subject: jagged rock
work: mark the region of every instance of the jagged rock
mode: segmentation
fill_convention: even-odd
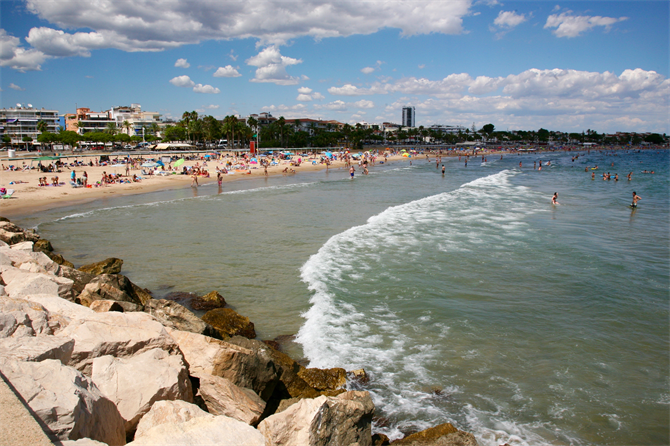
[[[0,299],[0,338],[9,337],[37,336],[44,335],[51,335],[58,331],[62,326],[66,325],[66,321],[61,317],[50,315],[48,312],[41,304],[22,299],[13,299],[7,296]]]
[[[344,393],[336,397],[321,396],[314,399],[304,399],[284,410],[265,419],[259,424],[258,429],[265,437],[267,446],[309,446],[348,445],[357,444],[361,446],[371,446],[371,422],[374,411],[374,406],[368,392],[353,391]]]
[[[470,433],[459,430],[449,423],[445,423],[413,434],[412,434],[400,440],[396,440],[390,444],[400,446],[477,446],[478,444],[474,436]]]
[[[41,336],[37,337],[8,338],[0,339],[0,355],[14,359],[18,361],[39,362],[48,359],[52,359],[57,360],[65,365],[69,362],[74,346],[75,341],[71,339],[52,336]]]
[[[51,252],[44,252],[49,258],[58,264],[62,266],[66,266],[72,268],[74,268],[74,264],[64,259],[62,255]]]
[[[103,274],[95,277],[86,285],[78,297],[82,305],[89,306],[92,301],[97,300],[112,300],[129,302],[141,305],[145,304],[152,298],[145,290],[134,284],[125,276],[118,274]]]
[[[167,423],[156,426],[144,432],[142,436],[127,444],[130,446],[147,446],[168,445],[191,446],[218,446],[222,445],[239,446],[266,446],[265,440],[262,434],[252,427],[244,423],[225,416],[213,416],[208,413],[208,416],[194,418],[182,423]]]
[[[94,275],[84,272],[78,270],[72,267],[61,265],[57,274],[62,277],[64,277],[73,280],[73,284],[72,289],[76,297],[83,291],[86,285],[92,281],[95,277]]]
[[[135,439],[142,437],[146,432],[156,426],[163,424],[177,424],[185,422],[198,417],[213,417],[195,404],[179,400],[172,401],[158,401],[154,403],[149,411],[139,421],[135,434]]]
[[[237,386],[251,389],[255,392],[265,401],[271,396],[277,383],[277,376],[273,362],[266,356],[257,354],[252,350],[199,334],[166,328],[170,334],[178,344],[185,357],[192,375],[199,376],[206,374],[227,378]]]
[[[0,240],[10,245],[17,244],[15,243],[20,243],[26,240],[25,234],[22,232],[15,232],[9,231],[4,228],[0,228]]]
[[[0,357],[0,370],[33,411],[60,440],[75,440],[86,437],[103,442],[111,446],[125,444],[124,421],[113,403],[104,397],[90,379],[71,367],[63,366],[59,361],[50,359],[39,362],[22,362]]]
[[[201,319],[210,324],[222,335],[224,339],[237,335],[246,337],[252,339],[256,337],[253,323],[246,317],[239,314],[233,310],[228,308],[219,308],[208,311]]]
[[[193,309],[197,310],[201,310],[208,311],[214,309],[221,308],[225,307],[226,303],[225,299],[216,291],[213,291],[203,296],[198,296],[194,297],[191,301],[191,305]]]
[[[321,369],[315,368],[301,368],[298,374],[309,385],[317,390],[336,390],[346,386],[346,371],[342,368]]]
[[[5,290],[8,295],[13,298],[27,298],[32,295],[43,294],[57,295],[64,298],[71,297],[71,293],[73,281],[69,279],[48,274],[30,273],[15,268],[3,270],[2,275],[3,281],[6,283]]]
[[[220,336],[216,330],[183,306],[171,300],[159,299],[152,299],[147,301],[143,310],[153,316],[166,326],[178,330],[191,332],[219,338]]]
[[[120,304],[119,302],[110,300],[96,300],[91,303],[89,307],[93,311],[98,313],[114,311],[117,312],[124,312],[124,308]]]
[[[2,229],[11,232],[23,232],[23,229],[7,220],[0,220],[0,229]]]
[[[47,270],[43,267],[35,263],[29,262],[27,262],[22,264],[17,268],[22,271],[30,273],[38,273],[47,274]]]
[[[0,216],[0,222],[10,222],[10,220],[8,218]]]
[[[274,413],[278,413],[283,411],[294,404],[295,404],[302,400],[302,398],[291,398],[287,399],[284,399],[280,401],[279,405]]]
[[[34,251],[45,252],[51,252],[54,250],[50,241],[45,239],[40,239],[34,243],[33,248]]]
[[[372,435],[372,446],[386,446],[390,444],[390,440],[386,435],[379,433],[377,433]]]
[[[18,250],[20,250],[28,252],[32,252],[33,250],[34,243],[30,241],[25,241],[23,242],[17,243],[11,246],[11,249]]]
[[[63,446],[107,446],[106,444],[89,438],[82,438],[80,439],[75,441],[71,440],[62,441],[61,444]]]
[[[120,273],[123,264],[123,260],[116,258],[109,258],[102,261],[90,264],[85,265],[78,268],[81,271],[89,273],[95,276],[106,274],[116,274]]]
[[[266,405],[264,401],[255,393],[252,390],[238,387],[226,378],[204,374],[197,377],[200,381],[199,394],[203,399],[207,408],[208,412],[214,415],[225,415],[250,425],[255,425],[260,420]]]
[[[94,358],[109,355],[119,358],[126,358],[155,348],[159,348],[171,354],[178,354],[179,348],[171,336],[167,333],[162,325],[148,314],[140,312],[132,313],[120,313],[116,312],[96,313],[88,309],[91,314],[84,320],[80,319],[74,320],[56,335],[72,338],[76,341],[70,364],[87,375],[91,375],[91,366]]]
[[[18,267],[21,264],[27,262],[32,262],[33,258],[31,257],[29,252],[23,250],[13,249],[10,247],[0,247],[0,253],[8,257],[14,265]]]
[[[27,297],[26,300],[39,304],[47,310],[51,318],[56,318],[59,322],[61,327],[64,327],[69,324],[72,320],[83,319],[87,318],[95,313],[88,308],[71,302],[56,295],[50,294],[32,294]]]
[[[193,402],[193,395],[187,367],[180,355],[171,355],[162,349],[156,348],[128,358],[115,358],[111,356],[103,356],[93,359],[91,378],[103,395],[114,402],[125,422],[125,429],[127,433],[133,432],[142,416],[149,411],[154,402],[162,400],[183,400],[189,402]]]
[[[350,380],[362,384],[366,384],[368,383],[370,379],[368,374],[367,373],[364,369],[359,369],[348,372],[347,375]]]

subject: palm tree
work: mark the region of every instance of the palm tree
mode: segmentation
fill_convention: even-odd
[[[228,144],[230,148],[234,149],[235,128],[238,120],[234,115],[228,115],[223,119],[224,124],[224,128],[227,135],[232,135],[228,139]]]
[[[128,120],[124,120],[122,124],[122,126],[126,131],[126,132],[130,137],[130,130],[133,126],[132,125]]]
[[[106,132],[112,135],[114,135],[118,132],[117,127],[115,122],[109,122],[106,127]]]
[[[284,117],[282,116],[277,120],[277,124],[279,127],[279,129],[281,137],[281,146],[284,147],[284,137],[285,123],[286,121]]]
[[[45,133],[48,129],[48,125],[45,121],[41,120],[37,122],[37,130],[41,133]]]
[[[247,120],[247,124],[252,130],[255,135],[256,133],[257,142],[258,140],[259,133],[258,124],[258,120],[257,120],[253,117],[249,117]]]
[[[80,134],[83,134],[83,129],[84,129],[86,125],[83,120],[82,122],[81,120],[79,121],[78,121],[76,125],[78,129]]]

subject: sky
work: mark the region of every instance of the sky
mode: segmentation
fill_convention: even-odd
[[[496,0],[386,1],[256,0],[234,1],[200,0],[1,0],[0,5],[0,105],[6,109],[20,103],[71,114],[78,107],[89,107],[93,112],[138,102],[143,110],[161,113],[163,118],[179,119],[185,110],[221,118],[232,114],[242,116],[266,111],[277,117],[334,120],[347,123],[400,123],[402,106],[415,106],[417,126],[456,125],[479,128],[491,122],[499,130],[549,130],[580,132],[590,129],[604,134],[618,131],[670,133],[670,1],[502,1]]]

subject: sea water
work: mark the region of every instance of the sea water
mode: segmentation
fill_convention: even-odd
[[[301,348],[290,353],[305,357],[313,367],[365,368],[371,378],[368,389],[376,405],[374,429],[393,438],[446,421],[475,434],[481,445],[596,444],[668,444],[670,408],[669,380],[670,195],[668,151],[619,152],[573,152],[479,157],[442,159],[446,172],[421,156],[371,168],[371,174],[350,180],[345,169],[243,181],[141,195],[53,210],[22,219],[18,224],[35,227],[67,258],[78,265],[113,256],[124,259],[123,273],[159,298],[171,291],[207,292],[218,289],[235,309],[251,318],[261,339],[296,333]],[[642,198],[636,210],[629,208],[633,190]],[[607,170],[620,181],[601,179]],[[551,205],[552,193],[558,192],[559,205]],[[541,172],[532,166],[542,160]]]

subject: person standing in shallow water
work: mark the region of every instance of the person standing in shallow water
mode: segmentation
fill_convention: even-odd
[[[552,197],[552,204],[555,205],[559,204],[557,200],[558,198],[558,194],[559,193],[555,192]]]
[[[637,208],[637,204],[640,199],[641,201],[641,197],[638,196],[634,190],[632,193],[632,204],[629,206],[632,208]]]

